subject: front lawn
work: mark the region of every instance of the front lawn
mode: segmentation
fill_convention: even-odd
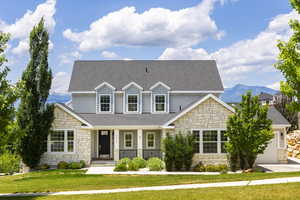
[[[119,188],[140,187],[148,186],[171,185],[182,184],[205,183],[215,182],[236,181],[261,179],[285,177],[291,177],[300,176],[300,172],[280,173],[260,173],[238,174],[207,175],[86,175],[84,170],[50,170],[49,171],[37,172],[33,172],[22,175],[0,177],[0,193],[32,192],[54,192],[61,191],[94,190]]]
[[[181,199],[190,200],[229,200],[227,199],[234,200],[277,200],[298,200],[300,196],[300,183],[291,183],[287,184],[268,185],[254,186],[229,187],[219,188],[207,188],[203,189],[181,190],[159,191],[132,192],[124,193],[107,194],[95,195],[85,195],[63,196],[52,196],[38,197],[6,198],[8,197],[2,199],[9,200],[66,200],[64,199],[73,200],[97,200],[101,199],[110,200],[130,200],[134,199],[153,200],[177,200]]]

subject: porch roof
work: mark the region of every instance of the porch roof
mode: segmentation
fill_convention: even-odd
[[[128,126],[149,126],[156,125],[158,126],[163,125],[169,120],[178,114],[179,113],[158,114],[149,114],[151,113],[143,114],[99,114],[91,113],[85,114],[81,113],[80,115],[85,119],[91,124],[94,126],[123,126],[121,125]]]

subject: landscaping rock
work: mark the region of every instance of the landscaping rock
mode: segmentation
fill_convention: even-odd
[[[292,132],[287,135],[287,139],[288,149],[287,147],[288,156],[291,157],[299,158],[300,160],[300,130],[296,130]]]

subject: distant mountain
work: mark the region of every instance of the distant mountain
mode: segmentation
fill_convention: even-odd
[[[47,102],[50,103],[64,103],[68,102],[71,98],[69,94],[67,94],[53,93],[49,95]]]
[[[251,86],[240,84],[238,84],[231,88],[225,88],[225,90],[223,94],[221,95],[221,99],[225,102],[240,102],[241,100],[241,95],[246,93],[246,92],[250,90],[254,95],[258,95],[262,92],[273,94],[277,93],[278,91],[262,86]]]

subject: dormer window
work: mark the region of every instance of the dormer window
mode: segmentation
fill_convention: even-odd
[[[162,95],[158,94],[160,95],[156,95],[154,96],[155,102],[155,112],[166,112],[166,95]]]
[[[100,112],[111,112],[111,95],[101,94],[100,97]]]
[[[138,99],[138,95],[133,95],[129,94],[131,95],[127,95],[127,112],[138,112],[138,106],[139,104]]]

